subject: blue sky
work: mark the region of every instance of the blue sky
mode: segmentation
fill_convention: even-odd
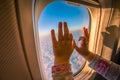
[[[89,23],[89,15],[87,9],[83,6],[77,6],[68,4],[64,1],[59,1],[61,0],[57,1],[51,3],[46,6],[40,15],[39,18],[38,26],[40,35],[46,34],[50,33],[50,30],[53,29],[57,30],[58,28],[58,22],[67,22],[68,24],[69,29],[74,29],[72,30],[76,29],[80,28],[79,29],[84,26],[88,27]]]

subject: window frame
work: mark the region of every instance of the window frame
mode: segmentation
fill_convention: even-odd
[[[41,13],[46,6],[56,0],[47,0],[49,1],[41,0],[35,0],[34,2],[33,11],[33,15],[34,29],[34,33],[36,46],[37,54],[38,57],[36,58],[38,58],[39,66],[41,73],[42,78],[43,76],[43,80],[46,80],[46,75],[43,74],[45,74],[44,72],[44,68],[42,63],[39,62],[42,62],[41,54],[39,49],[40,49],[39,41],[38,26],[38,22],[40,13]],[[101,15],[100,11],[100,7],[97,7],[97,8],[86,5],[84,5],[88,10],[90,14],[90,41],[89,47],[90,51],[95,52],[97,44],[96,42],[98,37],[97,32],[99,31],[100,19],[100,13]],[[75,80],[80,80],[78,79],[82,80],[85,79],[89,79],[89,77],[93,74],[91,73],[95,72],[88,67],[88,63],[87,61],[84,67],[81,72],[74,76]],[[77,4],[72,3],[75,5]],[[95,34],[93,35],[91,35],[91,34]],[[81,3],[76,3],[79,4]],[[98,14],[95,14],[96,13]]]

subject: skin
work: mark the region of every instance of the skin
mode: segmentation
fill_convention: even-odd
[[[94,54],[88,50],[89,36],[88,30],[84,27],[83,26],[82,32],[82,36],[79,38],[80,46],[78,46],[76,45],[74,40],[73,39],[73,35],[70,33],[69,32],[68,27],[66,22],[64,22],[64,27],[63,25],[64,29],[64,32],[62,29],[62,22],[59,22],[58,27],[58,41],[55,36],[55,32],[53,28],[51,31],[52,43],[53,47],[53,51],[55,59],[54,62],[55,66],[57,64],[69,63],[69,60],[72,53],[75,48],[77,52],[78,50],[78,53],[84,57],[84,58],[90,62],[95,56],[95,54]]]
[[[66,22],[64,22],[64,30],[63,32],[62,29],[62,22],[59,22],[58,29],[58,40],[56,40],[55,33],[55,31],[53,30],[51,30],[52,41],[53,45],[53,52],[55,57],[54,64],[69,63],[69,60],[72,53],[75,47],[75,45],[72,34],[70,33],[69,32],[68,27]],[[64,35],[63,33],[64,32]]]
[[[76,51],[88,61],[90,62],[90,61],[97,55],[89,51],[88,47],[89,41],[89,33],[87,28],[83,27],[82,30],[82,37],[81,35],[79,39],[80,45],[81,46],[75,46]]]

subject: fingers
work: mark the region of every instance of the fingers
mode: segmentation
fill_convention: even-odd
[[[59,26],[58,31],[58,41],[67,40],[73,36],[69,37],[70,34],[69,33],[68,27],[66,22],[64,22],[64,34],[63,36],[62,26],[62,22],[59,22],[58,28]]]
[[[82,32],[82,36],[86,37],[89,42],[89,33],[87,28],[83,27]]]
[[[69,40],[72,41],[73,40],[73,36],[70,32],[69,36]]]
[[[66,22],[64,22],[64,37],[67,39],[69,35],[69,32],[68,27]]]
[[[75,43],[75,48],[77,52],[81,52],[81,50]]]
[[[60,42],[63,38],[62,26],[62,22],[59,22],[58,27],[58,39]]]
[[[86,38],[86,33],[85,32],[86,28],[84,26],[82,29],[82,36],[85,36]]]
[[[53,30],[51,30],[52,41],[53,45],[57,44],[57,41],[55,35],[55,31]]]
[[[87,28],[85,28],[85,34],[88,41],[89,41],[89,33]]]
[[[82,31],[82,36],[85,36],[84,30],[85,28],[83,26]]]
[[[76,45],[75,41],[73,39],[72,41],[72,48],[74,49]]]
[[[80,44],[81,46],[85,46],[88,45],[88,40],[87,42],[86,37],[82,36],[79,38]]]

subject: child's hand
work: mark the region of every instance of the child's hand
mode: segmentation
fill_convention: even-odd
[[[73,41],[73,37],[71,33],[69,33],[68,27],[66,22],[64,22],[64,35],[63,33],[62,26],[62,22],[59,22],[58,31],[58,42],[56,39],[55,35],[55,31],[53,30],[51,30],[52,41],[53,47],[53,51],[55,58],[55,62],[53,63],[57,64],[64,63],[69,63],[69,60],[71,55],[73,51],[75,46],[75,42]]]
[[[89,34],[87,28],[83,27],[82,32],[82,36],[79,38],[80,44],[79,48],[77,45],[75,48],[79,53],[81,55],[85,58],[86,57],[89,55],[88,45],[89,41]]]

